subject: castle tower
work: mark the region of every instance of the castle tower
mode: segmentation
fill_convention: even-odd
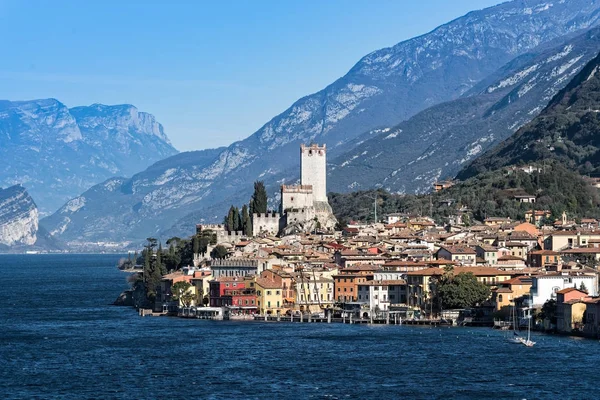
[[[302,144],[301,147],[301,185],[308,185],[312,186],[313,192],[313,199],[317,202],[327,202],[326,181],[326,145],[320,146],[313,144],[306,146]]]

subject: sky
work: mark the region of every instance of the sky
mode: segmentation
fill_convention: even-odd
[[[0,65],[0,98],[8,100],[55,98],[70,107],[94,104],[134,104],[139,110],[153,114],[164,127],[174,146],[181,151],[219,147],[247,137],[302,97],[318,91],[342,76],[366,54],[425,33],[468,12],[497,4],[500,0],[308,0],[170,1],[106,0],[64,1],[0,0],[0,34],[3,38]]]

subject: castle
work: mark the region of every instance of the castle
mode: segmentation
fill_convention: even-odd
[[[302,232],[308,232],[318,229],[332,230],[335,226],[337,221],[328,202],[326,188],[326,145],[320,146],[314,144],[307,146],[301,144],[300,149],[301,178],[299,185],[281,185],[281,194],[280,212],[269,212],[265,214],[253,213],[252,218],[253,236],[268,235],[266,236],[284,235]],[[217,236],[217,243],[227,243],[234,244],[247,237],[243,232],[228,232],[224,225],[197,225],[198,233],[203,229],[213,230]]]
[[[326,190],[326,145],[320,146],[314,144],[307,146],[301,144],[300,149],[301,174],[300,185],[281,185],[281,233],[285,234],[299,232],[311,231],[317,228],[328,229],[333,229],[337,221],[328,202]]]

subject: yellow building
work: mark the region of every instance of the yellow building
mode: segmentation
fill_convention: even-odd
[[[282,291],[282,285],[272,280],[257,277],[253,283],[256,291],[256,300],[257,310],[259,314],[264,315],[266,314],[271,315],[284,314],[284,305]]]
[[[532,283],[531,277],[525,276],[521,276],[508,280],[502,281],[498,287],[492,291],[492,300],[495,304],[496,311],[503,311],[508,312],[510,306],[515,306],[515,299],[524,297],[529,294]]]

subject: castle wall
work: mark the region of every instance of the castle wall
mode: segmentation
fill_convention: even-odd
[[[224,231],[218,231],[217,234],[217,245],[219,244],[226,243],[235,244],[242,240],[247,238],[247,236],[241,231],[230,232]]]
[[[286,221],[287,225],[291,225],[297,223],[301,223],[303,224],[310,221],[314,220],[315,216],[315,210],[313,206],[305,208],[299,209],[291,209],[286,212],[287,216]]]
[[[307,185],[295,186],[287,186],[283,185],[281,194],[282,210],[284,212],[289,209],[300,209],[314,206],[313,205],[313,188]]]
[[[280,230],[280,223],[281,217],[279,213],[268,213],[264,214],[254,213],[252,217],[253,236],[258,236],[261,232],[265,232],[270,235],[277,235]]]
[[[326,182],[326,145],[320,146],[314,144],[309,146],[301,145],[301,185],[311,185],[313,189],[313,199],[316,201],[327,201]]]

